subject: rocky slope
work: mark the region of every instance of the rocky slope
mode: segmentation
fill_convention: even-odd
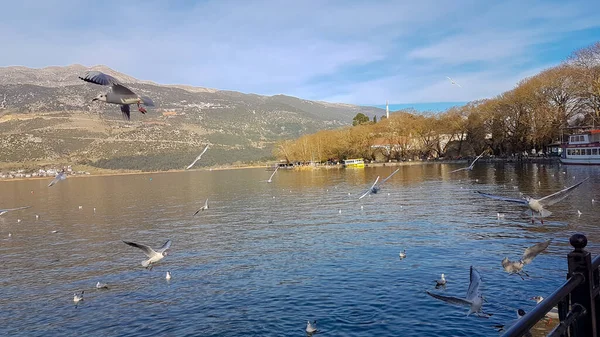
[[[50,67],[39,69],[20,67],[0,67],[0,162],[33,162],[38,163],[79,162],[106,168],[160,170],[186,167],[202,149],[202,144],[209,142],[213,145],[199,164],[208,165],[260,160],[271,156],[273,145],[277,140],[296,137],[322,129],[349,125],[358,111],[370,116],[383,114],[382,110],[377,108],[312,101],[282,95],[264,96],[181,85],[162,85],[147,81],[141,81],[103,66],[88,68],[78,65],[64,67]],[[77,78],[89,69],[102,71],[116,77],[136,92],[153,98],[156,106],[143,115],[133,108],[131,121],[123,121],[118,106],[90,101],[98,94],[109,89],[82,81]]]

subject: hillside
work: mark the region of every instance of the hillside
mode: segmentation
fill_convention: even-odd
[[[370,115],[383,115],[383,110],[376,108],[312,101],[282,95],[266,96],[182,85],[163,85],[136,79],[103,66],[89,68],[79,65],[34,69],[23,67],[0,67],[0,163],[83,163],[101,168],[159,170],[183,168],[192,161],[205,143],[209,142],[213,145],[200,162],[200,166],[260,160],[270,157],[273,145],[277,140],[296,137],[326,128],[335,128],[349,124],[358,111]],[[156,106],[143,115],[133,108],[131,121],[123,121],[118,106],[90,101],[93,97],[108,90],[108,88],[84,82],[77,78],[89,69],[99,70],[116,77],[136,92],[153,98]]]

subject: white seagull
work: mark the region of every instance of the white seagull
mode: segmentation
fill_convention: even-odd
[[[194,213],[194,216],[198,214],[200,212],[208,209],[209,207],[208,203],[208,199],[207,198],[203,206]]]
[[[445,274],[442,273],[441,275],[441,279],[440,280],[436,280],[436,288],[441,286],[445,286],[447,282],[445,278]]]
[[[402,259],[406,258],[406,254],[405,249],[403,251],[399,253],[400,260],[401,259]]]
[[[10,211],[14,211],[19,210],[30,208],[32,206],[24,206],[22,207],[13,208],[7,209],[0,209],[0,215],[2,215]]]
[[[461,86],[451,78],[447,76],[446,76],[449,81],[450,79],[451,84],[454,85],[459,86],[457,87],[461,88]]]
[[[272,179],[278,170],[279,166],[278,165],[267,181],[269,183],[273,182],[272,181]]]
[[[539,217],[542,224],[543,224],[543,217],[549,217],[552,213],[545,208],[552,205],[553,205],[563,200],[585,181],[589,179],[589,177],[574,185],[539,199],[535,199],[526,195],[524,198],[510,198],[488,194],[478,191],[474,192],[486,197],[499,200],[517,203],[528,206],[532,213],[532,222],[534,222],[534,214]]]
[[[452,173],[464,170],[467,170],[472,171],[475,163],[476,163],[478,159],[482,157],[485,152],[485,151],[483,152],[473,160],[473,162],[467,167],[460,168],[452,171],[448,173]]]
[[[542,252],[547,249],[553,239],[544,242],[538,243],[526,249],[525,250],[520,260],[518,261],[510,261],[506,256],[501,263],[505,271],[511,274],[515,274],[519,275],[523,279],[524,279],[522,274],[529,276],[523,269],[524,266],[532,262],[533,259]]]
[[[477,270],[471,266],[470,269],[470,283],[467,291],[466,298],[461,298],[449,296],[445,296],[431,293],[428,291],[426,291],[427,294],[435,298],[452,304],[459,305],[469,306],[469,310],[467,316],[473,313],[481,317],[489,317],[490,315],[483,312],[482,310],[483,300],[483,296],[480,290],[481,281],[481,277]]]
[[[64,169],[62,169],[49,184],[48,187],[50,187],[54,185],[58,182],[66,179],[67,178],[66,173]]]
[[[316,320],[311,323],[312,322],[308,321],[307,322],[306,332],[309,334],[312,334],[317,332],[318,331],[316,327]]]
[[[190,165],[186,167],[186,171],[187,170],[194,166],[197,161],[201,159],[202,155],[206,152],[209,147],[210,144],[207,144],[203,151],[202,151]]]
[[[139,113],[145,114],[148,111],[141,105],[154,106],[153,101],[148,97],[139,95],[123,85],[115,78],[111,76],[98,71],[88,71],[84,76],[79,78],[84,81],[100,85],[111,86],[111,90],[105,94],[100,94],[91,101],[102,101],[108,103],[120,105],[120,108],[124,118],[128,120],[130,119],[130,104],[137,104]]]
[[[382,184],[383,184],[395,174],[400,170],[398,169],[397,169],[378,184],[379,176],[377,178],[375,182],[364,194],[359,197],[359,200],[368,195],[372,193],[373,194],[377,194],[380,189]]]
[[[165,277],[168,282],[172,277],[170,271],[168,271],[167,270],[166,275]]]
[[[108,289],[108,285],[105,283],[97,282],[96,287],[98,289]]]
[[[164,243],[162,247],[156,251],[150,247],[146,245],[134,243],[133,242],[123,241],[125,244],[141,249],[144,253],[149,259],[141,262],[142,266],[146,268],[151,268],[153,263],[155,263],[161,260],[168,255],[167,251],[171,245],[171,240],[169,240]]]
[[[74,293],[73,300],[75,304],[78,304],[79,302],[84,300],[83,294],[84,296],[84,292],[83,290],[80,294]]]
[[[559,307],[555,306],[547,313],[546,312],[546,317],[550,318],[551,319],[558,319],[559,317],[558,308]],[[535,300],[537,305],[538,304],[540,303],[545,299],[541,296],[535,296],[531,298],[531,300]]]

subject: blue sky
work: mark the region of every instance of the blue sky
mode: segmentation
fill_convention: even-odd
[[[381,106],[388,100],[395,106],[432,106],[492,97],[514,87],[519,80],[559,63],[575,49],[587,46],[600,39],[600,1],[521,1],[437,0],[405,1],[311,0],[295,1],[261,0],[177,1],[100,1],[55,0],[41,1],[4,1],[0,23],[0,66],[21,65],[32,67],[77,64],[89,66],[102,64],[137,78],[167,84],[184,84],[268,95],[285,94],[308,99]],[[446,76],[453,78],[462,88],[451,85]]]

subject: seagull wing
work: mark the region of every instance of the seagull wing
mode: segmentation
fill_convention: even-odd
[[[454,170],[448,173],[452,173],[464,170],[468,170],[470,168],[468,167],[465,167],[461,168]]]
[[[89,71],[82,77],[80,76],[79,78],[84,81],[100,85],[111,86],[116,85],[120,85],[119,81],[115,78],[109,75],[103,73],[99,71]]]
[[[130,106],[125,104],[126,105],[121,105],[120,108],[124,119],[129,120],[130,120]]]
[[[133,242],[123,241],[125,244],[141,249],[144,253],[147,256],[151,258],[152,257],[156,254],[158,254],[152,248],[146,245],[134,243]],[[169,240],[168,243],[170,242]]]
[[[380,177],[378,176],[373,184],[364,194],[359,197],[359,200],[366,196],[366,195],[370,194],[373,188],[377,183]]]
[[[133,92],[133,91],[119,83],[114,83],[112,86],[112,92],[117,95],[120,96],[132,96],[137,97],[138,95]]]
[[[477,297],[480,292],[479,289],[481,282],[481,277],[479,273],[476,269],[471,266],[470,269],[470,282],[469,287],[467,291],[466,300],[471,301]]]
[[[589,177],[570,187],[564,189],[542,198],[537,201],[544,206],[550,206],[564,199],[583,183],[589,179]]]
[[[477,161],[477,160],[483,156],[484,152],[482,152],[479,156],[475,158],[475,160],[471,163],[469,167],[472,168]]]
[[[194,166],[197,161],[201,159],[202,155],[206,152],[209,146],[208,144],[205,148],[195,159],[186,169],[189,169]]]
[[[478,191],[474,192],[477,193],[485,197],[493,199],[505,201],[509,202],[520,203],[518,204],[528,205],[528,204],[527,200],[523,199],[510,198],[499,196],[488,194]]]
[[[164,253],[163,252],[170,248],[171,244],[171,240],[167,240],[159,250],[158,248],[158,252],[160,253]]]
[[[426,291],[427,294],[435,298],[452,304],[459,305],[467,306],[471,306],[472,302],[465,299],[460,298],[451,296],[445,296],[432,293],[428,291]]]
[[[50,187],[57,183],[58,182],[66,179],[66,175],[62,172],[61,172],[49,183],[48,187]]]
[[[271,180],[276,173],[279,167],[278,165],[270,177],[269,180]]]
[[[6,213],[6,212],[18,210],[30,208],[32,206],[25,206],[21,207],[6,209],[0,209],[0,214]]]
[[[550,243],[551,243],[552,239],[547,241],[536,244],[526,249],[522,257],[522,260],[523,264],[527,264],[531,263],[532,260],[543,251],[546,250]]]
[[[396,169],[395,171],[383,180],[381,181],[380,185],[381,185],[387,181],[389,179],[401,169]]]
[[[208,209],[208,198],[207,198],[203,207],[205,208],[203,209]]]
[[[458,83],[454,82],[454,84],[458,86],[460,88],[462,88]]]

